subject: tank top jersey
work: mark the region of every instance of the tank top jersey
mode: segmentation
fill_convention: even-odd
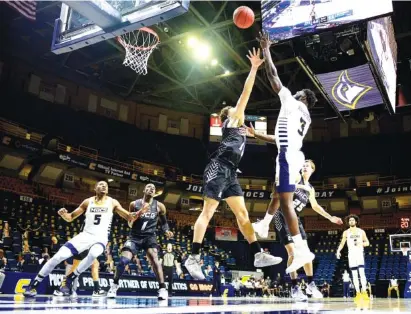
[[[363,234],[362,229],[358,228],[355,229],[355,231],[352,231],[351,228],[347,230],[347,235],[346,233],[347,241],[348,253],[350,254],[358,252],[358,253],[362,253],[364,251],[363,242]]]
[[[107,240],[110,234],[113,217],[113,200],[111,197],[107,197],[105,201],[101,202],[96,202],[94,197],[89,199],[89,204],[86,211],[85,216],[84,227],[83,232],[89,233],[96,237]]]
[[[300,101],[296,100],[291,93],[286,87],[282,87],[278,94],[281,101],[281,107],[275,128],[275,134],[276,144],[278,148],[287,148],[287,150],[300,150],[303,144],[303,140],[310,126],[311,122],[310,114],[306,105]]]
[[[304,189],[300,189],[298,187],[294,193],[293,200],[293,205],[296,212],[300,212],[305,208],[309,201],[309,198],[310,192]],[[304,181],[301,175],[301,180],[297,183],[304,186]],[[313,185],[309,184],[307,185],[311,190],[312,186]]]
[[[230,122],[230,118],[224,121],[222,128],[222,140],[217,151],[213,154],[212,158],[216,159],[229,164],[236,168],[237,168],[239,164],[244,153],[246,142],[246,127],[243,125],[239,127],[227,127]],[[235,121],[232,122],[235,123]]]
[[[135,221],[130,231],[130,237],[155,236],[156,234],[158,218],[158,209],[157,200],[153,200],[148,211]],[[143,206],[143,199],[139,199],[135,201],[135,211],[140,210]]]

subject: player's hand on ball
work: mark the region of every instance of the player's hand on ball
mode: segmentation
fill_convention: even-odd
[[[250,127],[246,126],[247,136],[251,137],[255,137],[255,130],[252,123],[250,123]]]
[[[331,222],[335,224],[342,225],[343,225],[343,222],[341,218],[334,216],[333,215],[330,219]]]
[[[257,68],[264,62],[264,59],[260,58],[260,50],[258,47],[257,52],[253,46],[253,50],[248,52],[247,58],[250,60],[252,67]]]
[[[340,252],[336,252],[336,258],[339,259],[340,259],[341,255],[341,253]]]
[[[175,237],[174,236],[173,232],[169,231],[166,231],[165,234],[168,239]]]
[[[272,42],[270,41],[268,32],[259,32],[259,37],[257,39],[260,43],[261,48],[264,49],[265,49],[271,46],[272,44]]]

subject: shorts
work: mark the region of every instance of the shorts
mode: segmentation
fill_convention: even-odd
[[[355,269],[359,267],[364,267],[365,264],[364,259],[364,253],[362,252],[349,252],[348,255],[348,260],[349,268],[351,269]]]
[[[296,188],[295,186],[296,180],[303,165],[305,160],[305,156],[302,152],[298,150],[294,151],[288,151],[287,148],[280,148],[279,152],[276,159],[276,168],[275,181],[276,189],[278,193],[287,192],[294,192]]]
[[[235,196],[243,196],[244,194],[240,185],[237,177],[236,168],[231,167],[220,161],[216,160],[212,160],[205,169],[203,177],[203,196],[209,198],[219,201]]]
[[[73,259],[76,260],[80,260],[80,261],[82,260],[88,255],[89,251],[90,250],[87,250],[83,251],[83,252],[73,256]]]
[[[151,248],[155,248],[156,249],[158,248],[157,237],[156,235],[150,235],[152,236],[138,237],[140,238],[134,237],[132,237],[128,238],[123,247],[121,251],[130,251],[135,256],[140,249],[144,249],[146,251]]]
[[[274,215],[274,222],[277,235],[280,241],[283,245],[287,245],[288,244],[293,243],[293,240],[284,216],[281,210],[277,210],[277,211]],[[307,238],[304,228],[299,217],[298,218],[298,223],[300,232],[303,240],[306,240]]]
[[[105,248],[107,244],[108,240],[103,238],[104,239],[99,238],[95,235],[84,232],[81,232],[69,241],[65,243],[65,247],[69,248],[73,255],[73,256],[78,255],[88,250],[93,246],[97,244],[101,245]]]

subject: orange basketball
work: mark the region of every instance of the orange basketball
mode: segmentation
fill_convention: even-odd
[[[250,27],[254,22],[255,17],[254,13],[249,7],[245,6],[241,6],[236,9],[233,14],[233,19],[234,23],[238,28],[245,29]]]

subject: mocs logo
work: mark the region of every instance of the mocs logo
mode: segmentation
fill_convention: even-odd
[[[334,85],[332,89],[332,95],[335,101],[339,104],[350,109],[355,109],[358,103],[364,95],[372,89],[372,87],[355,82],[350,79],[348,74],[348,70],[343,70],[339,76],[338,81]]]
[[[29,279],[21,279],[16,283],[15,292],[16,294],[20,294],[25,292],[27,287],[29,286],[31,280]]]

